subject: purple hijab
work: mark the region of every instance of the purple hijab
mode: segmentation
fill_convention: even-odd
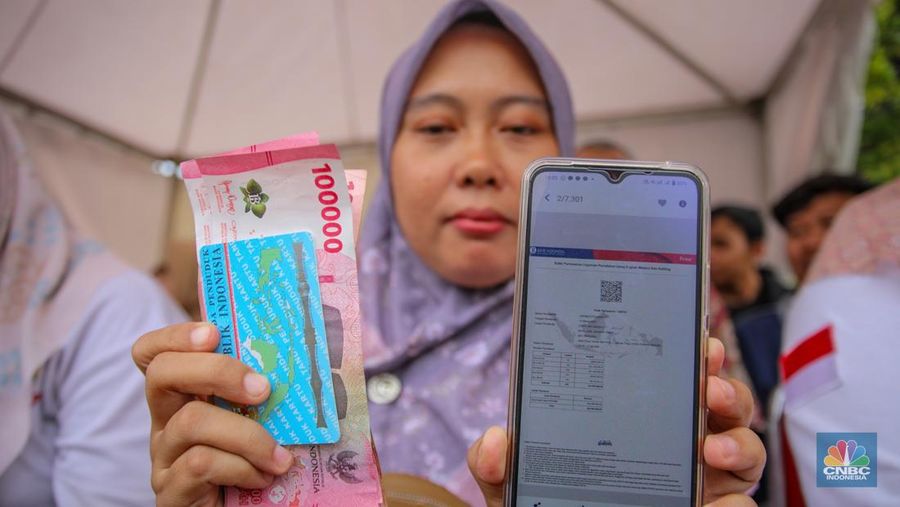
[[[444,7],[417,42],[400,56],[388,75],[383,91],[378,145],[383,177],[370,206],[359,244],[360,284],[365,333],[366,370],[369,377],[387,372],[400,378],[402,389],[399,397],[390,404],[370,403],[372,430],[384,472],[404,472],[424,476],[472,502],[482,503],[477,486],[469,475],[465,460],[467,448],[490,425],[505,425],[507,408],[513,281],[489,290],[467,290],[445,281],[427,267],[407,245],[394,215],[390,181],[391,153],[409,94],[421,68],[437,40],[462,17],[479,12],[491,13],[524,45],[538,69],[551,108],[554,131],[563,156],[572,154],[574,147],[574,119],[567,85],[559,65],[522,18],[508,8],[492,0],[457,0]]]

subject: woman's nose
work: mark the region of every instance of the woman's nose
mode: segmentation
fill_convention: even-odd
[[[491,141],[487,136],[473,136],[466,140],[466,156],[456,175],[456,181],[459,186],[479,188],[484,187],[492,187],[499,188],[501,181],[501,168]]]

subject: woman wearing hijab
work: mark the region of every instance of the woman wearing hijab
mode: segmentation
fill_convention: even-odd
[[[370,393],[380,393],[370,404],[372,429],[383,471],[421,474],[472,502],[483,503],[467,465],[466,449],[488,426],[505,424],[520,175],[535,157],[573,154],[574,120],[566,82],[557,63],[519,16],[493,1],[463,0],[446,5],[416,44],[400,57],[387,79],[382,100],[379,156],[385,173],[369,211],[360,242],[360,275]],[[188,323],[144,335],[134,347],[135,362],[147,371],[148,383],[159,396],[149,400],[156,424],[154,455],[166,457],[154,465],[154,484],[161,502],[178,504],[200,500],[215,501],[217,483],[259,488],[288,467],[290,458],[255,421],[225,416],[223,410],[205,407],[202,428],[187,427],[196,417],[176,416],[195,394],[214,392],[238,403],[258,403],[268,395],[269,385],[233,358],[196,353],[215,348],[216,332],[209,326]],[[710,377],[709,400],[712,425],[720,434],[708,437],[705,452],[710,465],[708,499],[746,490],[756,481],[764,459],[761,442],[746,427],[752,405],[746,386]],[[470,464],[489,502],[498,502],[507,442],[502,429],[492,429],[472,447]],[[722,359],[721,344],[711,345],[711,371],[714,376]],[[238,443],[230,435],[244,435]]]
[[[81,237],[69,226],[33,171],[11,120],[0,111],[0,340],[0,443],[0,506],[51,505],[135,506],[153,504],[153,492],[146,482],[151,467],[146,453],[149,412],[142,402],[144,382],[128,360],[131,335],[185,319],[154,282],[126,266],[96,244]]]
[[[466,449],[488,426],[505,423],[508,391],[510,339],[520,180],[523,169],[536,157],[572,153],[574,120],[568,90],[559,66],[517,15],[498,5],[491,14],[478,2],[459,2],[444,9],[418,42],[400,57],[388,76],[382,101],[379,153],[384,176],[370,206],[360,244],[360,284],[365,326],[367,369],[373,393],[387,393],[370,398],[372,428],[383,470],[422,474],[472,502],[479,494],[465,463]]]

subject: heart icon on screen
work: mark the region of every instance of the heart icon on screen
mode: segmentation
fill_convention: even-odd
[[[667,202],[666,199],[658,199],[658,204],[661,206],[665,206],[666,202]]]

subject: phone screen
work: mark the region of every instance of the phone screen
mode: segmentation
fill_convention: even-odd
[[[530,507],[622,505],[693,506],[698,415],[698,378],[701,344],[701,186],[691,174],[668,172],[628,172],[615,184],[600,172],[546,168],[538,172],[532,181],[527,229],[524,291],[521,303],[519,361],[516,462],[511,478],[517,505]]]

